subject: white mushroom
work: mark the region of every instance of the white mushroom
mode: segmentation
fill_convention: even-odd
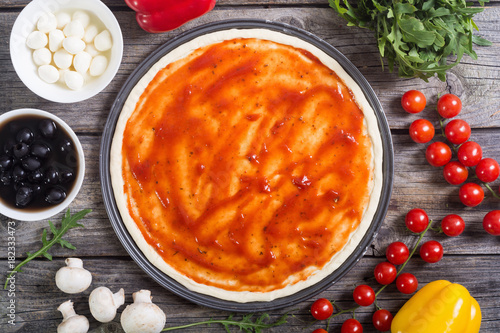
[[[121,324],[125,333],[156,333],[161,332],[165,325],[166,319],[165,313],[156,305],[151,302],[151,292],[148,290],[141,290],[133,294],[134,303],[125,308],[121,315]]]
[[[120,306],[124,304],[125,300],[124,291],[122,287],[118,292],[113,294],[109,288],[105,287],[98,287],[92,291],[89,297],[89,305],[90,311],[95,319],[100,322],[105,323],[112,321],[115,318],[117,310]]]
[[[83,268],[83,263],[81,259],[75,258],[67,258],[65,261],[67,267],[63,267],[58,270],[55,277],[55,281],[58,288],[62,291],[70,294],[79,293],[85,291],[90,285],[92,280],[92,276],[90,272]]]
[[[57,333],[87,333],[89,329],[89,323],[88,319],[84,316],[76,314],[71,299],[59,305],[58,310],[63,314],[63,321],[58,325],[57,329]]]

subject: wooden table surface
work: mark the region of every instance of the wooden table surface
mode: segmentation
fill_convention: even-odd
[[[55,246],[51,251],[54,261],[39,258],[30,262],[16,278],[14,298],[5,291],[0,292],[0,332],[54,332],[62,317],[56,309],[64,300],[73,299],[77,313],[89,317],[92,332],[121,332],[118,315],[109,325],[99,325],[90,315],[87,299],[92,287],[82,294],[71,296],[59,292],[54,282],[54,274],[68,256],[80,257],[93,275],[93,287],[104,285],[114,290],[125,288],[127,304],[131,302],[131,293],[141,289],[151,289],[155,302],[167,313],[167,326],[175,326],[210,319],[225,319],[230,313],[196,305],[173,294],[156,283],[130,258],[113,231],[103,204],[98,168],[100,140],[110,108],[119,90],[133,70],[152,52],[177,34],[206,23],[227,19],[258,18],[287,23],[306,30],[322,38],[342,52],[363,74],[377,93],[387,117],[393,137],[395,156],[394,188],[388,212],[378,235],[364,256],[345,277],[319,294],[291,307],[270,312],[271,320],[275,320],[286,312],[291,313],[287,324],[270,330],[274,332],[307,332],[320,327],[326,327],[324,322],[314,323],[309,311],[312,302],[320,297],[336,300],[339,305],[347,308],[353,306],[352,291],[355,285],[365,283],[378,287],[370,278],[376,264],[383,261],[386,246],[397,239],[412,247],[417,238],[406,230],[404,220],[405,213],[415,207],[423,208],[436,223],[449,213],[459,213],[466,221],[465,233],[455,239],[429,231],[424,240],[435,239],[443,244],[445,256],[438,264],[426,264],[416,255],[404,269],[417,277],[421,286],[440,278],[463,284],[479,302],[483,316],[481,332],[500,332],[500,237],[489,236],[482,228],[482,218],[488,211],[500,208],[500,202],[488,193],[480,207],[466,208],[458,200],[458,187],[449,185],[443,179],[441,169],[429,166],[424,156],[425,146],[413,143],[408,135],[408,125],[420,116],[430,119],[438,127],[437,113],[433,111],[438,95],[450,92],[459,96],[464,104],[461,118],[469,122],[472,128],[472,139],[482,144],[484,156],[500,159],[500,0],[491,1],[484,12],[475,17],[481,35],[492,41],[494,46],[477,48],[478,61],[465,57],[460,65],[451,70],[445,83],[433,78],[428,84],[418,79],[400,79],[393,73],[382,71],[377,49],[371,32],[348,26],[328,6],[327,0],[219,0],[214,11],[174,31],[161,34],[149,34],[140,29],[135,21],[134,14],[121,0],[104,0],[116,16],[123,30],[124,42],[124,57],[117,75],[105,90],[89,100],[73,104],[57,104],[38,97],[25,87],[16,75],[9,56],[9,35],[14,21],[28,0],[5,0],[0,2],[0,114],[17,108],[37,108],[51,112],[65,120],[76,132],[84,147],[87,165],[83,188],[70,207],[74,211],[90,208],[94,211],[83,221],[85,228],[71,230],[65,238],[78,248],[74,251]],[[15,221],[16,255],[18,262],[25,258],[25,253],[40,248],[41,230],[47,226],[47,220],[32,222]],[[416,88],[424,92],[428,100],[428,108],[419,116],[406,114],[400,107],[400,98],[405,91]],[[378,296],[378,304],[395,314],[409,296],[399,293],[392,284]],[[3,282],[7,271],[7,223],[12,220],[2,216],[0,234],[0,267]],[[356,316],[363,324],[364,332],[375,332],[371,320],[373,306],[356,310]],[[194,332],[224,332],[223,326],[211,325],[184,330]],[[347,314],[331,320],[329,332],[340,332],[341,323],[348,318]],[[13,298],[16,305],[15,326],[9,325],[8,306]],[[497,191],[500,183],[497,179],[492,185]],[[51,220],[60,222],[61,213]]]

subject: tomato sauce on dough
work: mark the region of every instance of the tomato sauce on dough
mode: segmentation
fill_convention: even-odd
[[[302,280],[323,267],[342,249],[360,223],[369,198],[373,175],[371,142],[366,130],[363,113],[350,91],[333,71],[306,50],[261,39],[245,38],[229,40],[203,47],[161,69],[143,92],[125,128],[122,148],[124,189],[130,214],[147,242],[172,268],[196,282],[230,291],[268,292]]]

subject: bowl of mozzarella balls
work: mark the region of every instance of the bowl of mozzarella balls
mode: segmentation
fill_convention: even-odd
[[[47,100],[62,103],[72,103],[82,101],[94,96],[103,90],[115,76],[121,63],[123,52],[123,39],[120,27],[113,13],[99,0],[76,1],[72,0],[33,0],[21,12],[13,25],[10,41],[10,49],[11,59],[16,72],[21,80],[32,92]]]

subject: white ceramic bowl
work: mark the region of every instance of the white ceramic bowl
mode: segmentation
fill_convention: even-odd
[[[72,0],[32,0],[21,12],[14,23],[10,40],[10,49],[11,59],[16,72],[24,84],[32,91],[41,97],[51,101],[63,103],[72,103],[87,99],[99,93],[109,84],[116,74],[121,63],[123,52],[123,39],[120,27],[115,17],[108,7],[99,0],[86,0],[82,1]],[[45,13],[56,13],[60,11],[73,11],[79,9],[94,14],[111,33],[113,44],[108,60],[108,66],[106,70],[101,76],[93,78],[84,84],[83,88],[75,91],[70,89],[61,83],[48,84],[38,76],[37,67],[32,58],[33,51],[25,45],[28,34],[35,30],[38,19]]]
[[[0,200],[0,214],[4,215],[13,219],[25,221],[32,221],[45,219],[55,215],[69,206],[78,193],[82,185],[85,172],[85,160],[82,146],[78,138],[72,129],[60,118],[48,112],[36,109],[17,109],[0,115],[0,129],[6,124],[18,117],[30,115],[52,119],[58,127],[64,129],[70,137],[75,145],[76,150],[78,157],[78,171],[75,179],[75,183],[63,201],[56,205],[45,208],[30,211],[28,207],[23,209],[19,208],[14,208],[6,204]]]

